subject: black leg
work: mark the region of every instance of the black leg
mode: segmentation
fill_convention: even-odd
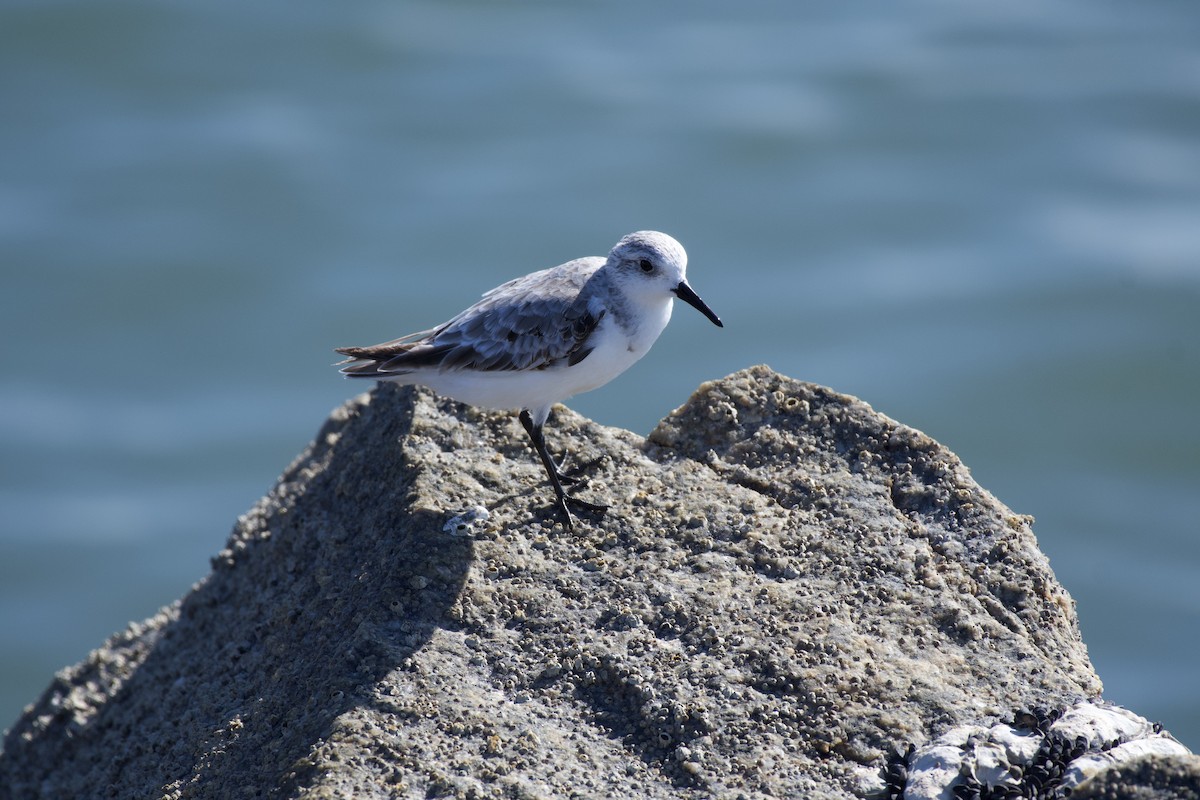
[[[556,505],[568,529],[572,529],[573,521],[567,506],[568,503],[592,512],[603,512],[607,506],[587,502],[566,494],[562,485],[563,476],[547,449],[541,425],[535,425],[528,410],[522,410],[519,415],[519,419],[533,443],[547,473],[556,495]]]

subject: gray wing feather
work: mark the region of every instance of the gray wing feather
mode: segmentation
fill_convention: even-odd
[[[423,368],[434,368],[444,371],[468,369],[486,371],[542,369],[562,363],[577,364],[592,350],[586,343],[605,314],[596,299],[599,288],[594,282],[605,278],[595,274],[604,259],[588,258],[514,279],[484,294],[480,301],[438,328],[367,348],[338,348],[338,352],[350,356],[342,371],[349,375],[367,377],[403,373]]]

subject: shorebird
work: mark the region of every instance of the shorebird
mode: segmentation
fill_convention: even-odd
[[[541,460],[555,493],[555,505],[567,529],[573,525],[568,505],[601,514],[607,507],[569,495],[562,484],[575,482],[549,454],[542,430],[553,404],[606,384],[646,354],[670,320],[674,299],[684,300],[721,328],[723,323],[686,281],[687,256],[683,247],[672,237],[656,231],[639,231],[621,238],[606,257],[583,257],[511,280],[485,293],[479,301],[440,326],[372,346],[335,348],[348,359],[338,364],[346,376],[428,386],[439,394],[473,405],[494,409],[520,409],[519,418]]]

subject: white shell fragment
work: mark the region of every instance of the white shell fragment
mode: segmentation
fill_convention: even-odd
[[[483,506],[477,506],[453,517],[445,523],[442,530],[456,536],[466,536],[472,534],[480,523],[486,522],[491,513]]]

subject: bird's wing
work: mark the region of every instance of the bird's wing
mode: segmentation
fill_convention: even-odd
[[[542,369],[560,364],[573,365],[583,360],[592,349],[588,343],[605,312],[596,299],[596,285],[588,286],[603,259],[583,259],[518,278],[487,292],[480,301],[438,328],[370,347],[337,349],[352,361],[341,370],[349,375],[384,377],[420,369],[492,371]]]

